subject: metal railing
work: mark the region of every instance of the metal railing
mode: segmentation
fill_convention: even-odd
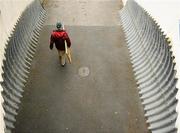
[[[121,23],[126,36],[127,43],[130,54],[132,64],[135,77],[137,82],[140,98],[144,107],[144,112],[146,119],[146,121],[149,125],[148,129],[153,133],[174,133],[178,131],[175,127],[175,123],[177,118],[176,108],[177,102],[176,96],[177,92],[176,84],[178,80],[175,78],[176,72],[174,69],[175,64],[173,58],[174,60],[171,49],[170,42],[166,36],[160,28],[160,27],[152,17],[141,7],[137,3],[132,0],[129,0],[121,11],[120,15],[121,17]]]
[[[9,40],[6,47],[5,54],[5,59],[3,62],[3,69],[4,73],[2,74],[3,80],[2,84],[1,85],[3,89],[2,95],[4,100],[3,106],[5,113],[4,119],[5,123],[5,132],[7,133],[11,133],[12,129],[14,128],[14,124],[16,120],[15,116],[17,115],[17,111],[19,107],[19,103],[20,104],[24,86],[28,77],[28,75],[33,57],[36,50],[36,46],[38,42],[39,34],[40,31],[42,27],[46,16],[46,12],[45,11],[42,7],[39,0],[34,0],[26,9],[22,14],[20,18],[16,24],[14,31]]]

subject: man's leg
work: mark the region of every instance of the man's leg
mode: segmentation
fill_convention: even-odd
[[[61,61],[61,65],[64,66],[66,62],[66,60],[65,62],[66,56],[65,51],[62,51]]]
[[[60,64],[61,62],[61,55],[60,50],[56,50],[58,51],[59,59]]]
[[[65,56],[65,51],[62,51],[58,50],[59,58],[61,65],[64,66],[66,62],[65,63],[66,54]]]

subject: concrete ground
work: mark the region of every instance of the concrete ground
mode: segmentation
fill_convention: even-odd
[[[123,32],[120,26],[118,12],[122,7],[122,2],[118,0],[76,0],[72,1],[64,0],[51,0],[46,3],[45,7],[48,12],[48,17],[41,34],[39,43],[35,57],[32,64],[31,71],[22,100],[22,105],[19,111],[17,118],[15,133],[148,133],[143,113],[143,109],[139,99],[137,88],[134,78],[129,57]],[[72,41],[72,53],[73,61],[72,65],[68,64],[63,68],[60,66],[56,50],[51,51],[49,48],[49,39],[51,31],[52,31],[57,20],[61,20],[66,26],[66,28]]]

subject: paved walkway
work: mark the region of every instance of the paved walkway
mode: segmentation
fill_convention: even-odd
[[[22,104],[17,119],[15,133],[147,133],[142,107],[138,97],[137,87],[134,79],[127,48],[122,30],[119,24],[118,11],[123,6],[120,0],[77,0],[71,1],[63,0],[50,1],[46,3],[46,8],[48,12],[48,18],[42,31],[40,38],[40,42],[33,62],[29,79],[26,86],[24,96],[22,100]],[[62,18],[58,18],[66,24],[66,28],[72,41],[73,57],[73,64],[62,68],[59,63],[56,50],[50,51],[49,48],[49,37],[52,30],[57,19],[56,11]]]

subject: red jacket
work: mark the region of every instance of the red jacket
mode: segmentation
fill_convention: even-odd
[[[71,46],[71,42],[69,37],[66,31],[64,30],[54,30],[51,35],[50,42],[50,47],[52,50],[54,42],[56,47],[58,50],[63,50],[64,52],[65,48],[65,40],[67,42],[67,46],[70,47]]]

